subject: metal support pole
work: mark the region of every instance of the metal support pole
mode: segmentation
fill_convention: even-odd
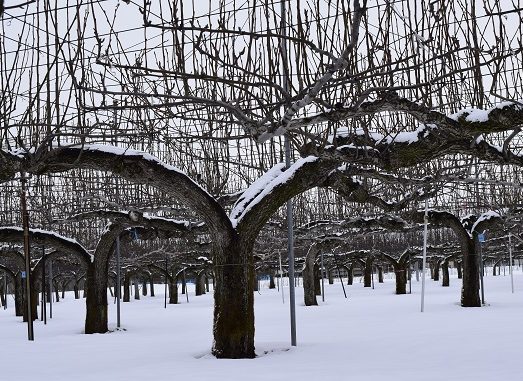
[[[282,264],[281,253],[279,253],[279,259],[280,275],[281,291],[282,295],[282,299],[283,305],[285,302],[284,296],[283,279],[283,273]]]
[[[49,318],[52,319],[53,317],[53,278],[52,265],[52,261],[49,261],[49,287],[50,291],[49,304]]]
[[[513,269],[512,264],[513,260],[512,255],[512,247],[511,238],[511,234],[509,231],[509,268],[511,280],[511,290],[513,294],[514,292],[514,286]]]
[[[42,247],[42,302],[41,317],[44,322],[44,324],[47,324],[47,310],[46,301],[47,297],[46,290],[46,264],[45,249],[46,248]]]
[[[322,296],[322,300],[324,303],[325,299],[324,284],[324,255],[322,250],[321,253],[321,278]]]
[[[32,314],[31,278],[30,250],[29,241],[29,217],[27,208],[26,193],[26,180],[25,173],[21,171],[21,204],[22,220],[24,240],[25,277],[26,303],[26,308],[28,328],[28,341],[34,341],[34,334]]]
[[[183,277],[185,286],[185,290],[186,298],[187,303],[189,303],[189,294],[187,284],[185,268],[183,270]]]
[[[4,306],[4,310],[6,310],[8,306],[8,289],[7,276],[7,272],[4,272],[4,288],[5,296],[4,300],[5,300]]]
[[[121,326],[121,312],[120,308],[121,296],[121,267],[120,239],[119,234],[116,238],[116,248],[115,246],[116,254],[116,288],[117,310],[117,328],[119,329]]]
[[[425,274],[426,262],[427,244],[427,240],[428,218],[428,200],[425,200],[425,204],[424,225],[423,248],[422,272],[422,281],[421,304],[421,312],[424,312],[424,307],[425,285]]]
[[[165,310],[167,307],[167,291],[168,289],[167,285],[168,279],[168,263],[167,254],[165,254],[165,280],[164,305]]]
[[[296,347],[296,323],[295,300],[295,284],[294,253],[293,230],[293,218],[292,214],[293,206],[292,200],[287,200],[287,222],[288,244],[288,263],[289,285],[290,318],[291,322],[291,345]],[[280,42],[283,68],[282,69],[282,86],[285,92],[288,92],[289,87],[288,68],[287,46],[286,37],[287,30],[286,17],[286,12],[287,0],[283,0],[281,3],[281,32],[282,38]],[[284,135],[285,149],[285,156],[286,168],[289,168],[291,164],[290,142],[288,136]]]
[[[481,302],[483,306],[485,304],[484,287],[483,273],[484,271],[483,261],[482,252],[482,244],[483,243],[479,242],[479,260],[480,274],[481,294]]]

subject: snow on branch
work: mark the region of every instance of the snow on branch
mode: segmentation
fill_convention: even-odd
[[[87,263],[93,262],[94,258],[79,242],[71,238],[63,236],[55,232],[38,229],[29,229],[29,231],[31,242],[40,245],[46,245],[54,247],[55,249],[64,253],[72,254],[76,255]],[[24,230],[22,228],[13,226],[2,226],[0,229],[0,241],[9,242],[22,242]]]
[[[320,160],[316,157],[312,156],[299,159],[286,170],[283,163],[278,164],[269,170],[252,184],[245,191],[235,204],[230,214],[230,220],[235,228],[245,215],[254,207],[270,194],[276,187],[284,185],[292,180],[297,172],[305,165]]]

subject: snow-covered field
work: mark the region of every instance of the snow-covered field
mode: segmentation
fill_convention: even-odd
[[[420,313],[420,282],[413,281],[413,292],[409,295],[394,295],[394,280],[386,278],[383,284],[375,283],[375,290],[366,288],[355,278],[354,286],[346,286],[349,298],[344,298],[340,282],[326,287],[326,302],[317,307],[304,307],[302,287],[297,288],[297,347],[290,348],[288,292],[285,288],[285,305],[277,290],[269,290],[265,284],[256,296],[256,350],[259,358],[248,360],[218,360],[209,355],[212,341],[212,294],[196,297],[190,292],[189,304],[181,294],[181,304],[163,306],[163,285],[157,285],[155,298],[144,297],[140,300],[122,304],[122,325],[125,330],[102,335],[82,335],[85,309],[85,300],[75,300],[71,294],[66,295],[66,299],[53,305],[54,315],[45,327],[41,321],[35,323],[35,342],[28,342],[26,325],[14,316],[13,300],[7,310],[0,309],[0,380],[51,380],[55,381],[110,380],[243,380],[367,380],[457,380],[462,381],[523,380],[520,363],[523,340],[520,331],[523,318],[523,277],[519,271],[515,274],[516,292],[512,295],[508,276],[485,277],[486,308],[463,308],[459,306],[460,280],[451,279],[451,288],[443,288],[437,283],[427,278],[426,312]],[[110,304],[110,327],[115,328],[115,306]]]

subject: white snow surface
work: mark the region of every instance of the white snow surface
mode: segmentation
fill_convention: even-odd
[[[285,169],[285,164],[281,163],[277,164],[255,181],[244,191],[242,195],[235,204],[230,213],[230,219],[233,227],[236,227],[245,214],[278,186],[284,184],[293,178],[297,170],[306,164],[318,160],[318,157],[313,156],[309,156],[304,158],[300,158],[287,169]]]
[[[333,285],[325,284],[325,303],[318,297],[319,307],[304,307],[301,283],[297,288],[297,347],[290,347],[288,290],[285,286],[285,305],[278,290],[270,290],[264,282],[259,293],[255,293],[256,335],[256,359],[234,360],[218,360],[211,356],[213,301],[211,293],[194,298],[194,286],[190,285],[189,304],[180,293],[180,304],[163,306],[163,285],[156,285],[156,296],[122,304],[122,331],[93,335],[82,335],[85,313],[85,299],[75,300],[70,292],[58,303],[53,303],[53,318],[45,325],[40,321],[35,321],[35,342],[27,342],[27,325],[14,315],[13,301],[10,295],[8,310],[0,309],[1,365],[0,380],[32,381],[36,380],[71,381],[113,380],[118,381],[158,380],[227,381],[347,379],[362,381],[398,380],[405,381],[466,381],[521,380],[520,360],[521,336],[518,332],[523,316],[523,276],[519,267],[515,273],[515,294],[510,293],[510,276],[492,277],[490,268],[484,280],[487,306],[482,308],[461,308],[459,304],[461,282],[451,273],[450,287],[444,288],[429,279],[426,284],[425,313],[420,312],[420,283],[413,277],[412,294],[394,296],[394,281],[391,274],[385,274],[385,284],[375,283],[375,289],[365,288],[357,276],[353,286],[346,286],[349,298],[345,299],[338,279]],[[111,331],[115,329],[116,311],[113,299],[109,297],[109,323]]]

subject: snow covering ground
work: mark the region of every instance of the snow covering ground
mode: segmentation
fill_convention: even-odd
[[[256,351],[259,358],[244,360],[218,360],[210,355],[212,336],[212,294],[194,297],[193,288],[187,304],[184,294],[179,296],[182,304],[163,306],[163,285],[156,286],[156,297],[144,297],[140,300],[122,304],[122,325],[125,330],[101,335],[82,335],[85,307],[84,300],[74,300],[72,294],[67,294],[65,300],[53,304],[53,319],[45,326],[39,321],[35,323],[35,342],[28,342],[26,326],[14,314],[12,298],[8,310],[0,309],[0,380],[51,380],[55,381],[112,380],[265,380],[316,380],[320,378],[331,380],[439,380],[482,381],[523,379],[520,363],[522,342],[519,331],[523,317],[523,276],[519,268],[515,275],[515,294],[511,293],[510,276],[487,276],[485,280],[486,308],[463,308],[458,305],[460,281],[453,277],[450,288],[442,288],[438,282],[427,279],[425,313],[420,312],[420,282],[412,281],[413,293],[409,295],[394,295],[394,280],[387,275],[384,284],[375,283],[375,289],[364,288],[357,277],[353,286],[346,286],[350,298],[344,299],[340,283],[326,286],[326,302],[317,307],[304,307],[303,302],[303,288],[297,287],[297,347],[290,348],[288,292],[284,303],[278,290],[269,290],[265,282],[256,297]],[[110,304],[110,327],[115,328],[115,305]]]

